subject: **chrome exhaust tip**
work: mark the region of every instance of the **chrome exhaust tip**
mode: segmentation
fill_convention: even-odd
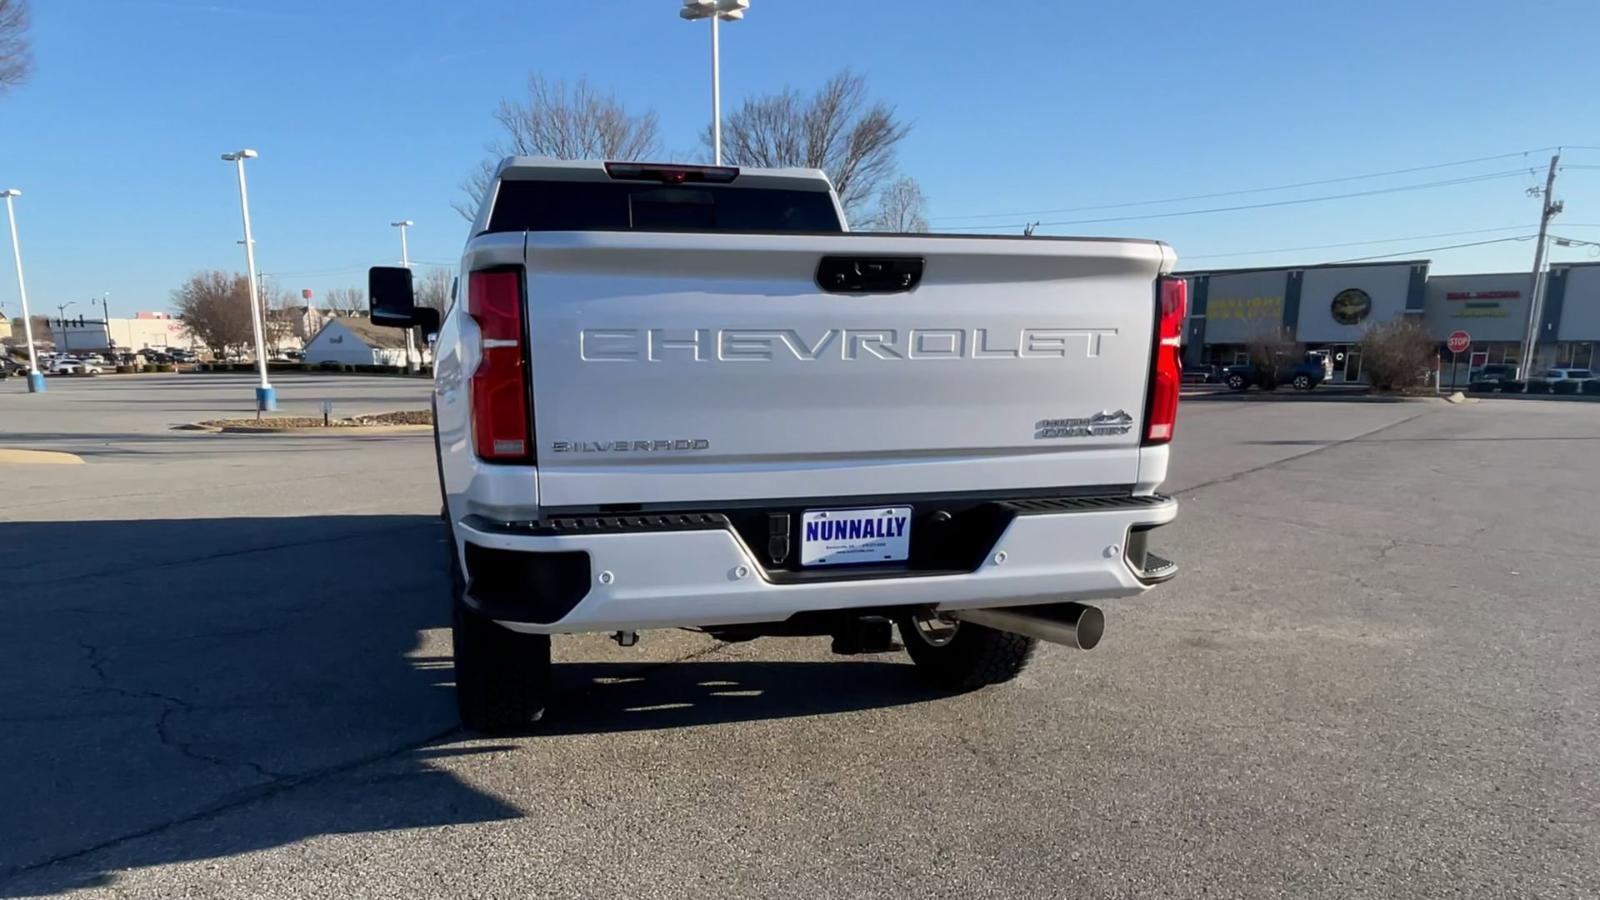
[[[959,610],[947,613],[951,618],[998,630],[1014,633],[1081,650],[1090,650],[1097,646],[1104,634],[1105,619],[1102,611],[1095,607],[1070,602],[1019,607]]]

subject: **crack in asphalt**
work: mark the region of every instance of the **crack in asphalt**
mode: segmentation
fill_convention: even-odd
[[[297,788],[380,763],[465,732],[458,724],[397,746],[306,772],[272,775],[269,782],[233,793],[221,800],[189,814],[46,859],[0,871],[0,879],[8,882],[30,873],[56,865],[68,863],[117,846],[190,824],[205,821],[287,793]],[[646,672],[707,657],[727,649],[731,645],[719,643],[667,660],[641,663],[629,673]],[[193,706],[179,699],[156,693],[128,691],[105,683],[101,688],[130,697],[170,701],[192,710]],[[79,645],[85,650],[91,669],[100,679],[107,679],[104,658],[96,648],[79,638]],[[550,697],[550,706],[559,700],[583,696],[590,686],[578,686]],[[512,737],[538,736],[536,723],[528,730]],[[199,761],[217,762],[211,759],[186,753]],[[229,761],[226,765],[254,765]]]
[[[98,680],[97,690],[128,698],[150,700],[164,704],[155,724],[155,730],[159,744],[176,751],[186,758],[219,766],[245,768],[268,781],[289,777],[291,773],[274,772],[251,760],[235,760],[206,753],[196,749],[193,743],[183,741],[172,732],[172,720],[175,714],[189,714],[195,712],[195,706],[182,698],[158,692],[130,689],[115,685],[105,667],[107,660],[97,647],[78,637],[77,642],[80,648],[85,651],[87,664]]]

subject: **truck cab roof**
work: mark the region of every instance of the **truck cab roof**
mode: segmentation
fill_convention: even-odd
[[[745,207],[757,200],[745,191],[763,191],[774,204],[787,195],[793,208],[785,218],[796,226],[787,230],[841,231],[844,217],[827,174],[816,168],[747,168],[690,164],[585,160],[579,161],[516,156],[501,161],[474,221],[473,234],[512,230],[583,230],[623,226],[640,227],[626,208],[633,196],[646,191],[657,201],[675,204],[717,205],[711,198],[722,194],[733,207]],[[760,222],[763,217],[728,209],[725,217],[730,221]],[[617,201],[625,204],[623,210],[612,208]]]
[[[658,163],[590,160],[559,160],[542,157],[514,156],[503,159],[495,172],[498,180],[610,181],[619,177],[607,171],[630,167],[646,167],[660,171],[676,170],[686,172],[728,172],[735,176],[725,183],[740,187],[771,188],[794,190],[832,191],[833,187],[826,174],[818,168],[759,168],[723,166],[719,167],[684,163]]]

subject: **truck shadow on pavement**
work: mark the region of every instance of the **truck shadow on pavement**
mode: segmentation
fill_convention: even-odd
[[[559,667],[549,722],[510,742],[460,734],[453,703],[443,531],[431,515],[349,515],[276,518],[0,522],[0,823],[0,897],[46,894],[114,883],[118,871],[250,853],[324,835],[484,823],[521,817],[524,811],[457,778],[441,758],[516,751],[504,765],[535,766],[525,755],[564,736],[808,715],[916,702],[933,696],[915,684],[910,665],[882,661],[802,662],[708,662],[709,640],[692,661],[572,662]]]
[[[835,713],[927,702],[947,695],[932,690],[919,680],[912,666],[897,659],[892,662],[865,657],[847,661],[688,661],[653,666],[583,663],[556,666],[555,697],[546,720],[528,734],[535,737],[662,729],[733,722]]]

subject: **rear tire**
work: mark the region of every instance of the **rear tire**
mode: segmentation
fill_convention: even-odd
[[[452,537],[449,547],[452,579],[452,631],[457,705],[461,723],[466,729],[489,733],[506,732],[525,728],[542,718],[549,692],[551,660],[550,636],[512,632],[469,606],[464,599],[466,585]]]
[[[1312,382],[1310,377],[1306,375],[1297,375],[1293,380],[1293,385],[1295,389],[1302,391],[1311,391],[1315,385]]]
[[[929,616],[908,614],[898,618],[897,623],[906,649],[922,678],[938,690],[961,692],[1011,681],[1023,671],[1031,659],[1038,644],[1036,639],[965,622],[952,622],[941,619],[936,623],[949,631],[943,636],[930,635],[919,623],[928,624]]]

